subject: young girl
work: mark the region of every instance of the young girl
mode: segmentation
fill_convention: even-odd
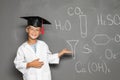
[[[26,31],[28,35],[28,40],[21,45],[18,49],[14,62],[15,66],[23,75],[23,79],[26,80],[51,80],[51,74],[50,70],[49,63],[56,64],[60,63],[59,62],[60,57],[65,54],[71,54],[72,52],[66,49],[64,49],[58,53],[54,54],[51,54],[51,53],[48,46],[44,41],[36,39],[42,34],[42,31],[40,31],[44,28],[42,28],[42,24],[51,24],[50,22],[38,16],[28,16],[26,17],[22,17],[22,18],[27,20],[28,22],[28,24],[26,28]]]

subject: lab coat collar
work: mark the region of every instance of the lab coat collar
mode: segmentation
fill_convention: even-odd
[[[32,53],[35,54],[37,53],[38,41],[37,39],[36,46],[36,52],[34,52],[34,51],[30,45],[29,45],[27,41],[25,43],[25,47],[29,49],[29,51],[30,49]]]

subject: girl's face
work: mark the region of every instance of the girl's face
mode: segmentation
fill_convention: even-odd
[[[26,29],[27,34],[28,32],[28,37],[33,40],[38,38],[41,33],[41,28],[40,27],[28,26]]]

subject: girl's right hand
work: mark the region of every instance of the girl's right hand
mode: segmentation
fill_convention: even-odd
[[[40,59],[36,59],[31,62],[27,63],[27,68],[33,67],[36,68],[40,68],[45,64],[41,61],[38,60]]]

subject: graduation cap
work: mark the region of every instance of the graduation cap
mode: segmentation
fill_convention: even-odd
[[[26,20],[27,20],[27,25],[29,26],[30,25],[36,27],[41,27],[41,34],[44,34],[44,29],[43,24],[51,24],[49,21],[41,17],[37,16],[28,16],[24,17],[20,17],[22,18]]]

